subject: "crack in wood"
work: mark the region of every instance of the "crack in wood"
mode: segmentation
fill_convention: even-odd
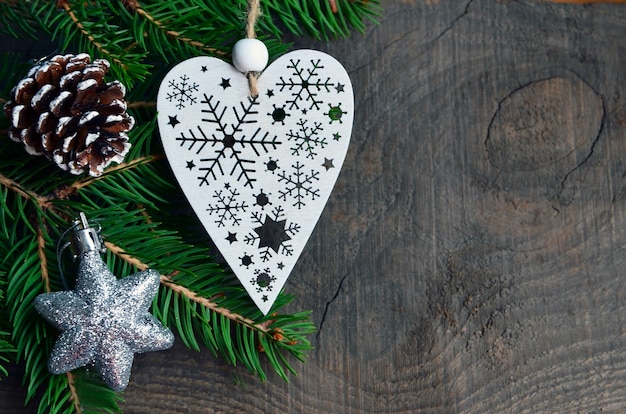
[[[469,0],[466,4],[462,12],[458,15],[438,34],[431,40],[428,41],[425,50],[417,56],[416,62],[429,50],[433,47],[434,44],[454,27],[459,21],[469,13],[469,9],[474,0]],[[386,45],[384,49],[387,49],[419,31],[423,29],[417,26],[417,28],[404,32],[402,36],[392,41]],[[371,67],[373,61],[380,60],[380,56],[377,55],[363,64],[360,65],[355,68],[348,71],[348,73],[352,76],[361,69]]]
[[[602,115],[599,128],[595,138],[593,140],[589,151],[583,160],[582,160],[574,167],[565,174],[560,184],[560,188],[557,194],[557,198],[561,204],[567,204],[561,199],[562,195],[565,190],[566,183],[570,176],[572,174],[579,169],[585,164],[589,161],[593,154],[596,146],[599,141],[605,126],[606,119],[607,115],[606,105],[604,97],[600,94],[590,85],[586,84],[600,97],[602,104]]]
[[[320,321],[318,330],[316,334],[316,342],[319,338],[325,321],[329,310],[330,305],[337,299],[342,288],[342,286],[348,275],[349,274],[345,274],[341,279],[335,292],[335,293],[331,299],[326,303],[323,315],[321,321]]]
[[[496,169],[496,177],[491,180],[491,186],[499,179],[503,171],[515,173],[519,171],[526,172],[530,171],[528,167],[533,166],[532,170],[540,170],[563,160],[576,152],[576,148],[583,149],[583,144],[577,143],[572,144],[572,148],[565,153],[566,148],[559,149],[559,145],[566,136],[551,137],[556,131],[553,126],[547,126],[557,121],[553,117],[559,115],[541,115],[537,120],[542,127],[532,124],[529,130],[512,129],[509,132],[514,134],[514,138],[509,138],[510,143],[500,136],[503,132],[502,127],[511,123],[511,108],[505,109],[506,102],[516,99],[524,105],[528,97],[522,98],[516,96],[520,91],[537,87],[540,91],[546,88],[541,83],[569,79],[558,76],[543,79],[536,79],[519,85],[507,93],[503,98],[498,101],[497,106],[488,124],[485,138],[483,144],[488,163]],[[554,196],[562,205],[566,203],[563,198],[567,183],[573,173],[579,169],[589,161],[603,132],[607,116],[606,102],[603,96],[591,85],[576,73],[572,72],[581,85],[589,90],[589,96],[594,95],[597,100],[597,121],[593,123],[596,127],[582,125],[573,132],[576,142],[583,140],[586,151],[576,156],[575,166],[567,168],[559,167],[551,167],[556,171],[560,170],[561,178],[554,183],[556,190]],[[542,112],[548,111],[556,103],[547,101],[546,106],[539,106]],[[529,141],[529,137],[536,135],[539,142],[528,142],[526,146],[521,146],[520,142]],[[544,101],[543,92],[539,92],[538,98],[540,101]],[[543,151],[539,151],[537,145],[541,145],[545,147]],[[581,119],[574,117],[573,121],[577,122]],[[521,168],[521,159],[524,165],[526,169]],[[518,158],[509,159],[512,154]],[[504,110],[508,115],[500,115]],[[558,213],[558,207],[552,206]],[[508,152],[502,154],[503,148]],[[520,118],[524,114],[517,114]],[[585,104],[591,105],[591,101]],[[533,112],[527,116],[533,116]]]
[[[431,45],[435,43],[447,33],[464,17],[469,14],[469,9],[474,0],[469,0],[466,4],[462,13],[452,20],[452,22],[438,35],[432,40],[430,42]]]

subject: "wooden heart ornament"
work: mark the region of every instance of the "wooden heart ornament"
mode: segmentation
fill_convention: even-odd
[[[352,127],[354,107],[352,86],[348,74],[339,62],[325,53],[311,50],[299,50],[287,54],[274,61],[257,80],[258,97],[250,97],[248,79],[231,65],[216,58],[198,57],[184,61],[173,68],[162,81],[157,98],[158,124],[167,158],[183,192],[210,236],[238,278],[260,310],[267,314],[300,255],[328,199],[346,155]]]

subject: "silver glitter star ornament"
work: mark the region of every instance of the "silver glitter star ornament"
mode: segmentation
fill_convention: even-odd
[[[35,309],[50,323],[62,331],[52,350],[48,363],[48,370],[54,374],[61,374],[83,366],[91,365],[100,373],[105,383],[114,391],[123,391],[128,384],[135,353],[163,350],[172,346],[174,339],[172,332],[147,311],[160,284],[160,274],[154,270],[142,271],[118,280],[110,271],[99,255],[103,249],[98,231],[89,225],[83,213],[81,219],[75,225],[70,244],[78,261],[77,282],[74,290],[41,294],[35,300]]]

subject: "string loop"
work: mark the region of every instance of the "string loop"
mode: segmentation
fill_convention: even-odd
[[[246,32],[246,38],[252,39],[256,38],[255,28],[256,22],[261,13],[260,4],[260,0],[249,0],[248,5],[247,17]],[[247,73],[249,84],[250,94],[252,98],[258,97],[258,93],[257,82],[259,74],[258,72],[249,72]]]

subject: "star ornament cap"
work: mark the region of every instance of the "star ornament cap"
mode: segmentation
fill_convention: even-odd
[[[93,366],[100,374],[106,385],[115,391],[123,391],[128,384],[135,353],[163,350],[172,346],[174,339],[172,332],[147,311],[160,284],[160,274],[154,270],[147,270],[119,279],[112,274],[96,251],[80,252],[76,285],[75,290],[41,294],[35,298],[35,309],[50,323],[62,331],[52,350],[48,363],[48,370],[54,374],[61,374],[85,366]]]

